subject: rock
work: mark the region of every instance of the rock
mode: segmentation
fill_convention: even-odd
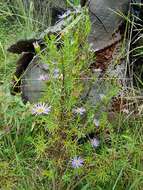
[[[123,17],[118,14],[126,15],[128,10],[129,2],[129,0],[90,0],[89,7],[89,11],[91,19],[92,26],[91,33],[89,37],[89,43],[93,44],[92,45],[92,48],[96,51],[98,51],[107,47],[113,44],[121,39],[120,35],[117,33],[116,35],[116,31],[118,31],[120,25],[123,23],[124,19]]]
[[[28,101],[32,103],[33,102],[37,102],[42,96],[42,95],[45,91],[47,85],[45,84],[48,82],[49,78],[48,69],[48,65],[43,63],[38,56],[35,56],[30,63],[28,67],[23,75],[22,79],[21,80],[21,84],[22,98],[25,102]]]
[[[92,106],[96,106],[101,103],[102,106],[102,101],[107,97],[108,99],[111,93],[110,91],[112,91],[113,94],[111,95],[116,96],[118,93],[118,89],[121,84],[123,86],[122,90],[124,90],[125,89],[127,85],[126,76],[126,66],[125,61],[121,56],[119,60],[119,57],[120,51],[122,44],[120,43],[116,44],[112,51],[110,50],[112,54],[112,59],[103,60],[102,64],[108,64],[105,69],[104,71],[102,65],[99,65],[99,68],[97,69],[92,70],[95,71],[93,75],[94,75],[96,79],[95,82],[94,81],[92,85],[90,85],[87,83],[86,87],[88,90],[88,101]],[[102,54],[108,53],[108,51],[103,49]],[[113,78],[115,82],[116,80],[116,85],[113,86]],[[101,107],[101,111],[105,110],[105,107]],[[101,72],[97,72],[100,68]],[[96,64],[95,62],[95,66],[96,68]],[[89,88],[90,86],[90,90],[89,92]],[[117,62],[118,59],[118,64]],[[115,93],[114,91],[115,89]]]

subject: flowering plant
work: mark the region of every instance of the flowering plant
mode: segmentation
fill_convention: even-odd
[[[47,172],[52,170],[52,174],[48,180],[54,180],[53,186],[63,189],[63,187],[71,188],[74,182],[74,179],[70,185],[71,178],[77,177],[82,179],[88,176],[91,169],[93,171],[96,154],[95,150],[99,145],[99,141],[94,137],[89,139],[88,134],[95,132],[96,127],[94,118],[95,110],[92,106],[89,110],[89,102],[82,99],[82,94],[84,93],[84,89],[86,78],[90,73],[90,69],[89,67],[93,59],[93,54],[87,41],[90,27],[89,17],[85,8],[76,15],[73,13],[73,21],[69,24],[73,27],[68,27],[64,29],[64,32],[61,32],[60,42],[54,34],[49,37],[45,37],[47,46],[46,50],[41,53],[39,51],[39,55],[48,66],[49,70],[48,72],[49,76],[48,80],[46,93],[44,93],[41,102],[47,102],[45,103],[38,103],[33,106],[32,110],[32,114],[34,114],[38,117],[37,120],[42,123],[42,127],[47,131],[48,135],[43,135],[42,137],[46,143],[41,153],[37,152],[38,158],[47,159]],[[41,80],[46,79],[42,75]],[[80,185],[76,182],[75,186]],[[78,23],[74,21],[78,19]],[[82,143],[82,139],[85,139]]]
[[[47,47],[41,51],[41,46],[37,43],[33,44],[40,60],[41,57],[43,63],[47,63],[46,70],[49,69],[47,73],[45,72],[37,77],[38,82],[45,83],[47,92],[33,105],[29,103],[25,104],[22,102],[20,94],[13,96],[10,93],[10,83],[15,67],[15,63],[17,56],[7,56],[6,50],[7,46],[15,38],[25,36],[25,31],[27,31],[28,37],[38,28],[34,18],[30,16],[32,12],[26,8],[25,12],[21,11],[12,18],[8,11],[14,8],[10,6],[11,1],[1,0],[0,7],[0,26],[1,30],[0,35],[0,99],[0,189],[5,190],[109,190],[142,189],[142,165],[143,145],[142,114],[143,106],[138,104],[138,108],[137,112],[131,113],[127,104],[123,108],[124,100],[121,104],[121,112],[117,113],[109,108],[111,98],[115,96],[118,85],[112,84],[117,79],[109,76],[105,67],[104,79],[105,85],[101,86],[100,80],[96,80],[93,74],[102,77],[103,71],[102,67],[98,68],[99,65],[98,60],[94,60],[87,39],[90,28],[90,23],[86,10],[80,10],[78,4],[79,0],[69,0],[72,10],[58,17],[61,19],[68,19],[67,27],[61,31],[60,35],[57,34],[45,37]],[[125,53],[128,48],[125,39],[114,65],[120,64],[120,59],[130,55]],[[27,1],[21,0],[11,2],[18,8]],[[97,95],[97,101],[89,102],[89,97],[94,94]],[[114,100],[114,108],[118,108],[120,102]],[[94,89],[93,93],[89,95],[89,91],[94,84]],[[76,4],[75,13],[72,12],[73,3]],[[132,94],[128,93],[126,98],[130,100]],[[29,8],[34,8],[31,3],[36,1],[31,0]],[[42,16],[47,19],[47,11]],[[43,0],[41,3],[42,7],[47,0]],[[3,18],[4,13],[8,15],[7,19]],[[135,108],[135,105],[129,101],[129,104]],[[136,95],[135,88],[132,93]],[[45,26],[41,21],[40,26]],[[107,50],[110,55],[110,50],[106,49],[103,53]],[[99,87],[99,94],[96,93]],[[108,95],[106,89],[109,90]],[[61,3],[65,0],[60,0]],[[81,3],[86,3],[82,0]],[[49,2],[55,2],[55,0]]]

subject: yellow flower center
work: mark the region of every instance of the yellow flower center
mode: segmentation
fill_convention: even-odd
[[[38,113],[40,114],[44,112],[44,108],[38,108],[37,110],[37,114]]]
[[[81,161],[77,160],[75,161],[76,165],[79,165],[81,163],[79,162]]]

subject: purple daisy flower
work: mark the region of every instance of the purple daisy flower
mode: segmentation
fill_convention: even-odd
[[[79,168],[83,166],[84,160],[80,157],[74,157],[72,160],[72,167],[75,168]]]
[[[99,140],[96,138],[94,138],[90,140],[91,144],[94,148],[97,148],[99,145]]]
[[[57,79],[59,76],[59,70],[60,69],[56,68],[53,73],[54,78]]]
[[[93,121],[93,122],[97,128],[98,126],[99,128],[100,122],[99,120],[95,118]]]
[[[87,110],[83,107],[81,107],[79,108],[73,109],[73,111],[76,115],[77,114],[83,115],[86,111]]]
[[[31,111],[33,115],[38,115],[47,114],[45,115],[49,114],[50,110],[51,112],[51,106],[46,105],[48,104],[42,103],[36,103],[38,104],[34,104]]]
[[[45,74],[45,76],[43,73],[41,76],[40,74],[39,80],[44,81],[45,81],[49,80],[49,76]]]
[[[121,111],[124,112],[122,113],[129,114],[129,110],[125,108]]]
[[[59,19],[63,19],[67,17],[71,14],[71,11],[69,9],[68,11],[61,15],[58,15],[58,17]]]

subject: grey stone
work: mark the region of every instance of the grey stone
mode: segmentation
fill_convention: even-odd
[[[89,11],[91,19],[92,27],[91,32],[89,38],[89,42],[93,44],[93,48],[96,52],[97,51],[111,45],[117,41],[121,40],[120,39],[120,35],[117,35],[116,37],[116,32],[121,24],[124,20],[124,18],[118,14],[122,14],[126,15],[128,10],[129,0],[90,0],[89,7]]]
[[[107,109],[103,106],[102,102],[106,97],[106,95],[108,99],[111,89],[113,92],[113,88],[115,89],[116,87],[118,88],[121,84],[122,86],[122,91],[126,90],[128,82],[126,76],[126,64],[124,59],[121,59],[120,62],[117,63],[118,57],[120,53],[122,45],[121,43],[118,43],[112,55],[112,59],[109,64],[104,74],[99,75],[96,71],[96,73],[94,73],[96,80],[95,80],[92,85],[87,82],[86,87],[86,92],[88,92],[88,97],[87,101],[93,106],[98,106],[96,105],[101,104],[99,112],[102,111],[106,110]],[[113,86],[112,82],[114,78],[117,81],[118,85],[113,87]],[[119,93],[117,89],[117,94],[115,90],[115,96],[116,95],[122,92],[120,91]],[[89,90],[90,87],[90,92]]]
[[[36,102],[41,98],[43,94],[46,90],[46,82],[47,82],[49,78],[48,69],[48,65],[43,63],[40,59],[39,57],[35,56],[28,67],[23,75],[22,79],[21,80],[21,85],[22,97],[24,101],[28,101],[32,103],[35,102]]]

